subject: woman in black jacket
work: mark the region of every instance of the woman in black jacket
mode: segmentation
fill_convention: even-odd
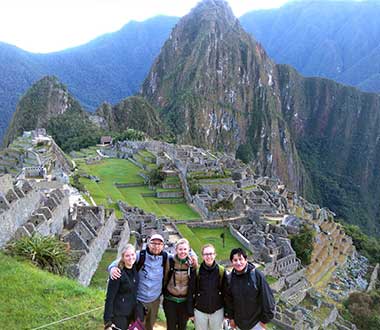
[[[128,243],[122,251],[121,256],[118,266],[121,270],[121,274],[120,278],[113,280],[110,278],[108,283],[104,314],[104,325],[105,329],[111,329],[113,325],[123,330],[127,330],[130,323],[138,317],[142,320],[143,316],[137,305],[137,297],[138,275],[135,264],[136,258],[136,254],[134,246]]]
[[[224,318],[224,297],[225,297],[227,282],[225,268],[215,262],[216,256],[215,247],[211,244],[207,244],[203,246],[201,251],[203,260],[197,272],[195,291],[194,304],[195,307],[194,312],[195,330],[218,330],[222,329]]]

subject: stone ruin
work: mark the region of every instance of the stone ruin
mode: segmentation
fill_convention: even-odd
[[[38,208],[42,195],[39,191],[35,190],[29,182],[25,180],[19,180],[14,183],[11,175],[3,175],[0,180],[1,185],[0,188],[0,248],[4,246],[9,240],[13,238],[18,228],[26,223],[30,217],[31,213]]]
[[[67,243],[73,256],[75,256],[75,263],[70,266],[69,271],[70,276],[74,277],[82,284],[88,286],[104,253],[108,246],[114,230],[116,226],[116,219],[114,210],[104,209],[104,207],[78,206],[70,215],[70,221],[73,228],[67,233],[63,235],[63,241]]]
[[[162,235],[165,241],[166,249],[172,250],[175,242],[182,237],[177,228],[175,224],[166,218],[158,218],[154,215],[146,212],[136,207],[130,207],[119,201],[119,206],[123,213],[124,218],[129,224],[131,230],[135,235],[137,240],[137,244],[138,248],[142,248],[149,239],[153,234],[158,233]]]
[[[44,236],[55,235],[61,235],[64,225],[68,221],[69,199],[67,193],[60,189],[56,189],[42,195],[38,208],[32,211],[30,216],[26,223],[18,228],[15,233],[14,238],[18,239],[24,236],[30,236],[35,233],[38,233]]]

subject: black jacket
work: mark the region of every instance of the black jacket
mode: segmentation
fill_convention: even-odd
[[[203,262],[201,263],[196,281],[196,286],[194,302],[194,307],[198,310],[204,313],[211,314],[223,307],[224,307],[224,298],[226,293],[227,287],[227,282],[225,269],[220,280],[219,266],[214,262],[213,266],[209,267]]]
[[[135,264],[132,269],[123,268],[121,272],[121,277],[115,280],[109,279],[105,304],[104,315],[104,323],[110,322],[114,316],[125,316],[129,318],[133,316],[134,317],[133,313],[136,313],[137,299],[138,275]]]
[[[226,300],[226,315],[231,319],[233,319],[238,327],[243,330],[247,330],[252,328],[259,322],[268,323],[274,316],[274,309],[275,307],[273,294],[263,274],[256,269],[252,275],[256,277],[256,288],[250,273],[254,268],[253,264],[248,264],[245,272],[239,274],[234,270],[232,271],[228,280],[228,288]]]

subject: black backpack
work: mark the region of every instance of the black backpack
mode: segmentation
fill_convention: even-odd
[[[138,273],[141,269],[144,269],[145,262],[147,250],[145,249],[144,249],[140,251],[139,259],[136,265],[136,269]],[[162,290],[164,290],[165,280],[166,269],[167,267],[168,254],[166,251],[162,251],[162,261],[163,273],[162,286]]]

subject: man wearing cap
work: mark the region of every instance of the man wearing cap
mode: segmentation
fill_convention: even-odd
[[[144,320],[145,330],[153,330],[153,326],[157,318],[158,309],[160,304],[160,298],[162,291],[164,272],[164,262],[167,258],[167,252],[163,251],[164,245],[164,238],[159,234],[153,234],[150,239],[146,251],[142,250],[137,252],[136,259],[136,265],[137,265],[139,280],[137,291],[137,299],[144,305],[146,314]],[[120,271],[115,260],[108,268],[112,279],[120,277]],[[143,265],[139,266],[140,256],[144,255]]]

